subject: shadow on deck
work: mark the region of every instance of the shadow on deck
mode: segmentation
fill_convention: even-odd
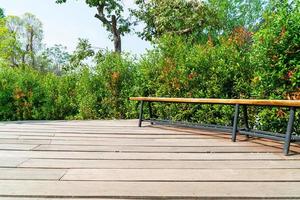
[[[118,120],[114,121],[36,121],[0,123],[0,200],[25,199],[41,200],[52,199],[113,199],[168,198],[172,199],[225,198],[230,199],[237,198],[285,198],[300,198],[300,147],[296,144],[292,145],[291,150],[295,154],[290,156],[282,156],[282,143],[260,139],[247,139],[240,136],[237,143],[232,143],[229,135],[221,132],[198,130],[194,129],[151,126],[137,127],[137,120]]]

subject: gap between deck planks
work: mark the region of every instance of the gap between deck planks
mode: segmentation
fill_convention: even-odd
[[[282,144],[266,140],[256,139],[246,140],[243,136],[238,143],[231,143],[228,135],[221,132],[187,129],[148,126],[141,128],[136,127],[137,120],[113,121],[41,121],[0,123],[0,199],[6,200],[19,199],[45,199],[94,198],[179,198],[254,198],[300,198],[300,154],[284,157],[281,153]],[[299,152],[298,144],[293,144],[292,149],[295,153]]]

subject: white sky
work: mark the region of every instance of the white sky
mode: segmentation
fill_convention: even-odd
[[[55,44],[61,44],[67,47],[69,51],[73,51],[77,44],[78,38],[86,38],[96,47],[113,49],[113,43],[108,38],[108,34],[102,26],[100,21],[93,17],[96,13],[95,8],[91,8],[86,5],[84,0],[70,0],[65,4],[56,4],[54,0],[0,0],[0,7],[4,9],[6,15],[22,15],[27,12],[29,12],[37,16],[43,22],[44,36],[44,42],[48,46],[52,46]],[[150,48],[150,44],[142,40],[133,33],[122,38],[122,47],[124,51],[128,51],[137,54],[141,54],[145,52],[146,48]],[[133,7],[133,0],[123,0],[125,7]]]

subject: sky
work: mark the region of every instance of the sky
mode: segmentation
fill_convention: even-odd
[[[6,15],[15,15],[20,16],[27,12],[29,12],[37,16],[43,24],[44,36],[44,43],[50,47],[56,44],[61,44],[67,47],[70,52],[74,50],[77,44],[78,38],[84,38],[89,39],[93,47],[113,49],[113,43],[108,38],[108,32],[102,26],[101,22],[93,16],[96,14],[95,8],[91,8],[86,5],[83,0],[70,0],[65,4],[56,4],[54,0],[0,0],[0,7],[4,9]],[[144,41],[132,33],[122,38],[122,46],[123,50],[139,55],[145,53],[147,48],[152,48],[148,42]],[[134,6],[133,0],[122,0],[126,8]]]

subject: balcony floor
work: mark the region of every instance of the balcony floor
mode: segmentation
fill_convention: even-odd
[[[300,145],[293,144],[291,148],[294,155],[288,156],[282,156],[282,143],[259,139],[246,139],[240,135],[236,143],[231,142],[230,135],[221,132],[158,126],[152,126],[146,123],[142,128],[137,128],[137,120],[99,120],[95,121],[42,121],[4,122],[0,123],[0,200],[26,200],[73,199],[77,200],[98,199],[190,199],[209,198],[213,199],[266,198],[284,199],[293,198],[300,198]]]

